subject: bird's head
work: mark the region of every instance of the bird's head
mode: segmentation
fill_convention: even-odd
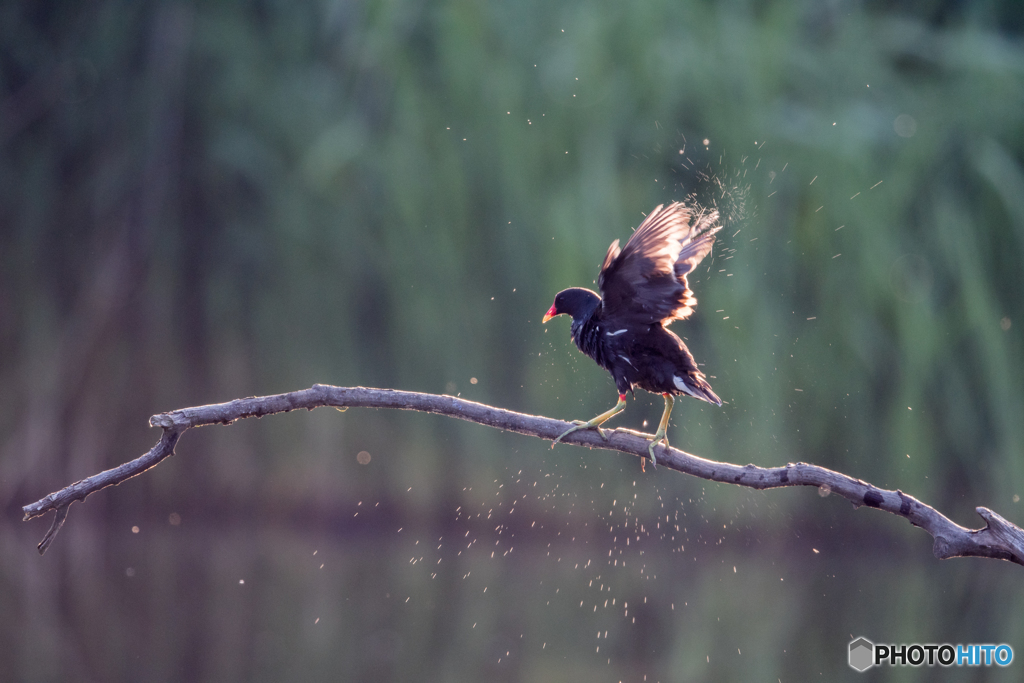
[[[552,305],[541,321],[545,323],[555,316],[563,314],[569,315],[575,320],[582,320],[591,315],[601,301],[600,297],[593,291],[582,288],[570,288],[562,291],[557,294]]]

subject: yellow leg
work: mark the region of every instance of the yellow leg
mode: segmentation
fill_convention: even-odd
[[[586,422],[578,421],[574,421],[575,425],[571,428],[556,438],[552,444],[552,448],[569,434],[579,430],[591,428],[596,428],[600,436],[607,441],[608,437],[599,426],[620,412],[624,410],[626,403],[625,398],[625,394],[620,394],[619,399],[615,406],[611,409]]]
[[[658,429],[648,447],[652,467],[656,468],[656,460],[654,454],[654,448],[660,441],[664,441],[666,449],[670,447],[667,435],[667,429],[671,412],[674,405],[674,398],[670,393],[663,394],[665,401],[665,408]]]

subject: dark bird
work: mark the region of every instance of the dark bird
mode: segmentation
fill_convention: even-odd
[[[561,314],[572,316],[571,337],[578,348],[612,375],[619,393],[618,401],[613,408],[586,422],[574,421],[575,425],[556,439],[554,444],[578,429],[596,428],[603,439],[608,438],[599,425],[625,409],[626,392],[632,392],[636,386],[664,397],[665,407],[658,429],[648,448],[651,461],[655,465],[654,447],[662,440],[668,448],[667,428],[676,395],[684,394],[720,406],[722,402],[709,385],[683,341],[666,327],[673,321],[688,318],[697,302],[685,278],[711,250],[715,235],[720,229],[717,210],[696,212],[684,203],[675,202],[666,206],[660,205],[651,212],[620,251],[618,239],[610,245],[599,274],[598,285],[603,296],[585,288],[569,288],[558,293],[542,322]]]

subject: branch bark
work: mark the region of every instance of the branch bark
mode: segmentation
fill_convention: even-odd
[[[186,408],[152,416],[150,425],[164,429],[160,440],[150,451],[134,460],[77,482],[24,507],[24,521],[55,511],[54,522],[38,547],[41,554],[49,547],[66,518],[70,505],[101,489],[118,484],[149,469],[171,455],[180,436],[191,427],[231,423],[239,419],[328,406],[344,410],[354,407],[405,409],[445,415],[512,432],[553,440],[572,425],[563,421],[509,411],[455,397],[385,389],[335,387],[317,384],[308,389],[270,396],[239,399],[225,403]],[[658,464],[699,478],[758,489],[811,485],[824,493],[834,493],[851,501],[856,508],[863,505],[899,515],[932,535],[935,558],[976,557],[1004,559],[1024,566],[1024,531],[985,507],[975,509],[986,522],[984,529],[968,529],[954,523],[938,511],[899,490],[880,489],[867,482],[811,464],[795,463],[769,468],[712,461],[672,448],[656,448]],[[607,432],[607,442],[591,429],[571,433],[562,443],[619,451],[643,458],[648,457],[648,439],[636,432],[620,429]]]

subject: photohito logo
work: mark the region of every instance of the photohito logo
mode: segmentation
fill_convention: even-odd
[[[862,673],[873,666],[879,666],[886,663],[890,666],[975,666],[1008,666],[1013,660],[1013,649],[1007,644],[959,644],[955,645],[945,644],[875,644],[863,637],[859,637],[849,643],[849,666]]]

